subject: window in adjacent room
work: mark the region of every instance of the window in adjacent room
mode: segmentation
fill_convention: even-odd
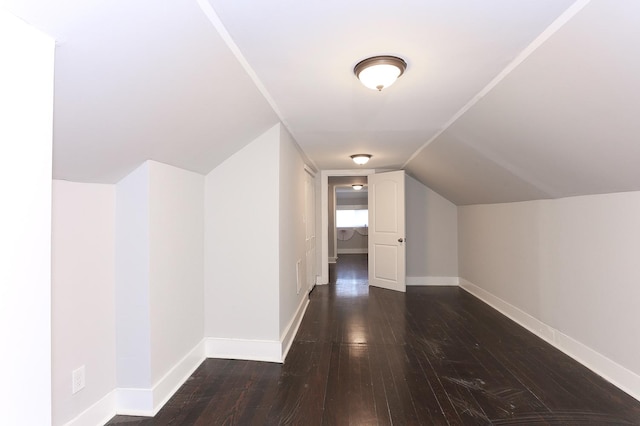
[[[336,212],[336,227],[340,228],[355,227],[368,227],[368,209],[337,209]]]

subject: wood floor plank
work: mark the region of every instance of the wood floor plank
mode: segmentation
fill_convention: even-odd
[[[367,286],[366,255],[342,255],[330,271],[332,284],[317,287],[311,294],[308,308],[284,364],[212,359],[206,360],[154,418],[116,416],[107,424],[115,425],[393,425],[640,425],[640,403],[570,358],[461,289],[454,287],[408,287],[406,294]]]
[[[480,344],[476,336],[479,332],[474,327],[478,319],[473,318],[468,319],[460,315],[450,316],[447,324],[456,328],[455,332],[451,332],[448,337],[449,341],[445,348],[439,348],[440,354],[436,361],[448,366],[444,370],[448,371],[447,381],[452,382],[461,387],[467,388],[489,420],[508,418],[519,412],[535,412],[547,410],[543,403],[532,393],[512,374]],[[428,329],[420,329],[418,335],[433,335]],[[455,357],[447,352],[450,347],[456,347]]]
[[[420,424],[404,374],[405,369],[403,363],[402,354],[403,348],[395,345],[381,344],[370,345],[370,351],[371,357],[378,370],[382,380],[392,424]]]
[[[330,367],[328,373],[328,380],[324,400],[324,405],[325,409],[323,413],[322,422],[323,425],[340,425],[349,424],[349,417],[347,401],[345,395],[343,395],[343,386],[348,386],[348,370],[344,364],[345,360],[342,354],[344,345],[335,342],[331,347]]]
[[[327,383],[331,350],[331,345],[326,343],[315,343],[305,342],[292,345],[291,350],[278,381],[278,386],[272,399],[273,403],[263,424],[297,424],[320,425],[324,409],[324,395]]]
[[[373,372],[371,369],[370,362],[369,349],[367,345],[359,344],[348,345],[348,359],[350,364],[349,391],[349,413],[350,423],[354,424],[369,425],[378,425],[373,389],[372,376]]]

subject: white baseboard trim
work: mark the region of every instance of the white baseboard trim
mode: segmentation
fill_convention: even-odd
[[[485,290],[479,287],[465,279],[460,278],[460,287],[477,298],[481,300],[531,332],[551,344],[555,338],[553,337],[555,330],[551,327],[540,321],[536,318]]]
[[[202,363],[205,359],[205,344],[203,339],[153,386],[153,395],[154,407],[153,416],[157,413]]]
[[[301,323],[307,308],[309,304],[309,299],[306,295],[301,301],[293,317],[287,327],[283,333],[280,338],[282,347],[281,358],[281,362],[285,362],[286,357]]]
[[[337,255],[344,254],[367,254],[368,252],[368,248],[339,248],[337,252],[339,254]]]
[[[65,424],[65,426],[76,426],[99,425],[103,425],[116,415],[116,390],[113,390],[73,419]]]
[[[553,345],[588,368],[601,376],[640,402],[640,375],[637,374],[618,364],[614,361],[574,339],[569,336],[557,331],[555,335],[557,344]]]
[[[204,340],[199,343],[172,368],[151,388],[120,388],[116,389],[116,413],[122,415],[154,416],[186,381],[202,362],[205,358],[205,342]]]
[[[282,363],[282,346],[280,341],[276,340],[255,340],[207,337],[206,339],[206,348],[205,353],[207,358],[213,358],[260,361]]]
[[[69,426],[103,425],[115,415],[154,416],[186,381],[204,359],[204,340],[199,343],[170,370],[151,388],[117,388],[110,392],[82,413],[65,425]]]
[[[294,315],[278,341],[219,338],[210,337],[205,338],[206,344],[205,354],[207,358],[215,358],[245,360],[273,362],[280,363],[284,362],[309,304],[309,299],[306,295],[301,300]]]
[[[147,388],[116,388],[116,411],[118,415],[146,416],[150,417],[154,415],[153,393],[153,389]]]
[[[406,276],[406,285],[409,286],[459,286],[459,277],[436,277],[430,276],[412,277]]]
[[[580,342],[546,324],[507,302],[466,280],[461,278],[460,287],[484,302],[555,347],[613,384],[640,402],[640,376]]]

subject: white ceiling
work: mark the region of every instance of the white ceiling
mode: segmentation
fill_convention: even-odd
[[[640,120],[635,116],[640,109],[640,1],[612,1],[591,2],[536,50],[520,65],[414,158],[407,166],[408,171],[456,204],[489,203],[572,196],[576,195],[640,190]]]
[[[278,106],[283,119],[300,145],[321,169],[342,169],[351,167],[350,154],[366,152],[374,156],[367,168],[398,168],[460,109],[570,5],[572,1],[528,0],[515,2],[511,0],[469,1],[415,1],[392,2],[387,0],[351,1],[311,1],[283,0],[278,2],[241,0],[210,0],[221,21]],[[399,55],[409,63],[406,73],[393,87],[381,93],[364,88],[354,76],[353,68],[361,59],[380,54]]]
[[[635,0],[591,0],[525,0],[355,1],[159,0],[112,1],[102,0],[0,0],[0,4],[57,39],[54,132],[54,177],[76,181],[115,183],[147,158],[205,174],[280,120],[285,124],[310,160],[320,169],[351,169],[349,155],[360,151],[374,154],[367,168],[406,168],[408,172],[457,204],[499,202],[640,189],[639,144],[634,141],[640,126],[632,114],[640,109],[640,3]],[[406,73],[395,85],[380,93],[362,87],[353,75],[352,68],[361,59],[377,54],[399,54],[409,63]]]

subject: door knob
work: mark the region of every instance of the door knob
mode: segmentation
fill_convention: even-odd
[[[398,238],[398,242],[401,243],[405,241],[403,238]]]

